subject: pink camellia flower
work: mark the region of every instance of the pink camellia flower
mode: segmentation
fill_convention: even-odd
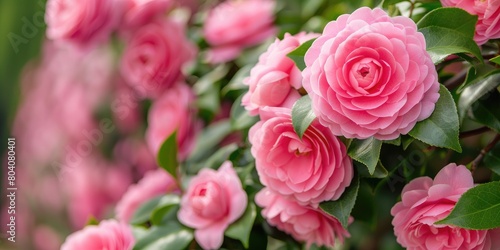
[[[173,0],[126,0],[125,5],[125,11],[123,19],[123,26],[130,29],[134,29],[139,27],[145,24],[159,15],[163,14],[174,5],[175,1]]]
[[[461,8],[473,15],[478,15],[478,21],[476,24],[474,39],[479,45],[486,43],[490,39],[496,39],[500,38],[500,0],[478,0],[470,1],[448,0],[441,0],[442,5],[446,7],[454,7]]]
[[[438,225],[433,223],[446,217],[451,211],[463,193],[474,186],[473,179],[470,171],[465,166],[452,163],[444,167],[436,176],[434,180],[428,177],[420,177],[413,180],[404,187],[402,193],[402,201],[397,203],[392,209],[391,213],[394,217],[392,222],[398,243],[410,250],[427,249],[470,249],[478,250],[499,249],[500,244],[493,239],[499,235],[492,236],[488,230],[470,230],[449,225]]]
[[[223,244],[224,232],[228,226],[242,216],[247,206],[247,196],[236,173],[233,168],[231,162],[227,161],[221,165],[218,171],[211,169],[203,169],[191,180],[188,188],[181,201],[181,205],[178,214],[179,221],[185,225],[195,229],[195,238],[202,248],[207,249],[217,249]]]
[[[144,177],[136,184],[129,187],[127,191],[118,203],[116,207],[116,216],[120,221],[129,222],[137,208],[146,201],[160,195],[179,191],[174,178],[163,169],[157,169],[146,173]]]
[[[303,73],[303,85],[312,99],[314,111],[322,124],[329,127],[334,134],[352,138],[366,139],[372,136],[378,139],[389,140],[409,132],[417,122],[428,118],[432,113],[439,96],[439,85],[435,68],[427,52],[424,37],[417,29],[416,24],[406,16],[390,17],[382,9],[362,7],[351,14],[341,15],[338,19],[327,24],[322,34],[312,45],[305,55],[306,68]]]
[[[166,19],[161,19],[140,27],[131,37],[127,43],[121,62],[121,71],[123,76],[129,85],[143,96],[155,98],[162,94],[166,89],[171,87],[182,78],[182,67],[194,57],[196,49],[193,44],[187,40],[183,28],[179,23]]]
[[[104,42],[110,35],[113,30],[116,26],[121,15],[121,1],[115,0],[89,0],[85,1],[73,0],[48,0],[45,17],[47,25],[47,37],[54,40],[58,40],[78,45],[82,47],[87,47],[95,43]]]
[[[129,250],[133,247],[135,240],[133,236],[131,227],[127,224],[111,220],[103,220],[98,226],[94,225],[88,226],[81,230],[73,233],[66,238],[66,240],[61,247],[61,250]]]
[[[236,0],[229,0],[220,4],[210,11],[204,25],[203,30],[206,41],[213,47],[208,54],[208,61],[212,63],[223,63],[234,59],[240,54],[242,49],[258,44],[271,37],[276,33],[276,29],[273,24],[275,0],[248,0],[244,1]]]
[[[295,133],[289,109],[283,108],[268,108],[261,108],[261,120],[250,129],[249,138],[252,145],[251,151],[256,160],[256,167],[261,183],[275,192],[292,199],[303,205],[308,204],[316,206],[323,201],[338,199],[350,183],[353,177],[353,168],[351,158],[347,156],[346,147],[332,134],[329,129],[314,121],[301,138]]]
[[[185,159],[192,150],[195,144],[195,139],[200,128],[199,124],[194,116],[194,111],[192,107],[195,98],[194,94],[187,84],[180,82],[158,99],[154,101],[149,113],[148,120],[148,127],[146,133],[146,140],[151,151],[156,155],[162,144],[174,131],[177,131],[178,152],[180,161]]]
[[[286,199],[282,196],[273,192],[267,188],[263,188],[255,197],[255,203],[263,208],[261,214],[267,221],[271,225],[289,234],[297,240],[305,242],[310,247],[313,243],[320,246],[334,247],[336,239],[343,243],[344,237],[350,237],[349,232],[343,228],[340,222],[332,216],[328,215],[319,209],[308,206],[303,206],[291,200]],[[352,216],[349,222],[352,223]]]
[[[318,36],[320,34],[302,32],[294,36],[287,33],[281,41],[278,39],[270,45],[266,52],[259,57],[259,61],[252,69],[249,77],[244,80],[244,84],[249,85],[249,90],[242,100],[242,104],[248,110],[251,115],[258,115],[260,107],[270,106],[273,107],[292,107],[294,101],[301,97],[298,91],[302,86],[302,80],[301,71],[296,67],[294,62],[286,55],[295,49],[305,42]]]

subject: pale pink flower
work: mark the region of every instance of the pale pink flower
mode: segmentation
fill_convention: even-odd
[[[352,160],[347,155],[346,149],[342,142],[333,135],[329,129],[314,121],[306,131],[301,140],[294,130],[289,108],[262,108],[261,113],[261,120],[250,129],[249,139],[252,146],[251,151],[256,161],[256,168],[262,184],[277,193],[304,205],[309,204],[316,206],[322,201],[335,200],[339,198],[353,178],[353,171]]]
[[[434,223],[446,217],[451,211],[463,193],[474,186],[473,179],[470,171],[464,166],[451,163],[441,169],[433,180],[428,177],[420,177],[413,180],[404,187],[401,195],[402,201],[397,203],[392,209],[391,213],[394,217],[392,222],[397,240],[402,246],[410,250],[430,249],[471,250],[480,250],[499,249],[500,245],[498,241],[498,231],[479,230],[470,230],[449,225],[435,224]]]
[[[395,139],[401,134],[407,134],[417,122],[428,118],[432,113],[439,96],[439,86],[436,69],[426,49],[425,38],[412,20],[404,16],[390,17],[381,8],[372,9],[363,7],[351,13],[339,16],[336,21],[328,23],[322,34],[312,45],[305,55],[306,68],[303,73],[303,85],[313,101],[313,109],[322,124],[329,127],[334,134],[352,138],[366,139],[372,136],[378,139],[386,140]]]
[[[271,225],[289,234],[297,240],[305,243],[309,246],[315,244],[319,246],[334,247],[336,239],[342,243],[345,237],[350,237],[349,232],[343,228],[340,222],[335,218],[325,213],[318,208],[314,208],[310,206],[303,206],[291,200],[286,199],[282,196],[273,192],[268,188],[263,188],[255,197],[255,203],[263,208],[261,214],[267,221]],[[353,220],[351,216],[348,223],[352,223]]]
[[[66,238],[66,240],[61,247],[61,250],[131,250],[135,242],[132,232],[132,228],[127,224],[111,220],[104,220],[99,223],[99,225],[93,225],[87,226],[81,230],[73,233]]]
[[[203,31],[206,40],[212,47],[208,53],[207,60],[212,63],[223,63],[235,59],[241,52],[244,48],[256,45],[273,36],[276,32],[276,28],[273,24],[274,20],[274,16],[275,0],[247,0],[243,1],[235,0],[228,0],[218,5],[210,11],[204,24]]]
[[[252,69],[249,77],[245,78],[244,83],[249,86],[249,91],[243,96],[242,103],[251,115],[258,115],[260,107],[272,106],[270,107],[287,107],[291,108],[294,103],[300,96],[298,91],[302,86],[302,79],[301,72],[294,62],[286,55],[298,47],[303,43],[318,36],[319,34],[302,32],[294,36],[286,33],[282,40],[276,39],[260,57],[258,62]]]
[[[146,24],[153,19],[158,16],[166,13],[169,9],[173,7],[175,0],[125,0],[125,11],[123,19],[123,26],[128,29],[135,29],[141,26]]]
[[[218,171],[211,169],[204,168],[191,180],[188,188],[181,201],[181,206],[178,214],[178,218],[180,222],[187,226],[195,229],[194,237],[203,249],[217,249],[223,244],[224,232],[228,226],[242,216],[247,206],[247,195],[243,189],[238,176],[232,166],[231,162],[227,161],[220,167]]]
[[[143,178],[136,184],[129,187],[127,191],[118,203],[116,207],[116,216],[120,221],[129,222],[137,208],[146,201],[160,195],[179,191],[175,179],[163,169],[158,169],[147,172]]]

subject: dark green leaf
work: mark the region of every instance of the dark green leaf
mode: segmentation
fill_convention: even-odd
[[[417,24],[418,30],[426,27],[435,26],[446,28],[456,31],[469,38],[473,38],[476,24],[478,19],[477,15],[472,15],[462,9],[458,8],[438,8],[426,14]]]
[[[192,163],[191,162],[184,164],[186,165],[186,169],[189,174],[195,174],[200,170],[203,168],[209,168],[216,169],[221,166],[223,162],[227,160],[231,153],[232,153],[237,150],[238,150],[238,146],[234,143],[232,143],[221,148],[216,151],[211,155],[207,158],[201,161],[202,162]]]
[[[212,71],[202,77],[193,85],[193,89],[195,93],[199,96],[205,93],[211,89],[216,83],[218,81],[228,74],[229,68],[226,64],[221,64]]]
[[[355,160],[367,166],[367,168],[370,175],[374,174],[376,167],[379,161],[380,152],[382,144],[382,141],[376,139],[371,136],[370,138],[363,140],[354,139],[349,146],[348,151],[348,155]]]
[[[373,178],[383,178],[387,177],[388,173],[387,169],[386,169],[380,161],[378,161],[378,163],[376,166],[373,174],[370,174],[366,166],[365,165],[361,165],[355,164],[357,170],[360,176],[360,177]]]
[[[500,175],[500,144],[497,144],[491,151],[486,154],[483,160],[484,165],[489,168],[495,173],[498,175]]]
[[[471,113],[471,118],[481,124],[485,125],[500,134],[500,109],[498,104],[498,100],[500,100],[500,94],[498,91],[494,91],[487,97],[489,98],[482,99],[476,102],[472,105],[470,115]]]
[[[489,60],[489,61],[494,63],[500,65],[500,56],[497,56],[493,58]]]
[[[241,130],[246,129],[250,127],[258,121],[258,116],[251,116],[246,109],[242,106],[241,102],[243,95],[242,95],[236,99],[231,109],[231,126],[233,130]]]
[[[355,204],[358,192],[359,186],[359,176],[355,175],[349,187],[347,188],[339,199],[335,201],[328,201],[320,203],[320,208],[327,213],[337,218],[344,228],[347,228],[350,215],[353,208]]]
[[[201,133],[196,140],[196,145],[191,154],[187,160],[188,163],[197,162],[201,161],[210,155],[213,151],[208,150],[215,148],[227,135],[231,133],[231,124],[230,120],[221,120],[211,124],[204,129]]]
[[[167,194],[161,198],[152,213],[151,216],[150,220],[152,224],[157,225],[161,224],[165,214],[166,214],[175,207],[179,205],[180,203],[180,198],[178,195],[172,194]]]
[[[177,170],[178,166],[177,153],[177,131],[174,131],[163,143],[158,151],[157,160],[158,165],[164,169],[169,173],[175,178],[177,178]]]
[[[209,86],[207,90],[197,97],[196,104],[198,108],[200,116],[207,120],[211,120],[220,110],[220,86],[219,82]]]
[[[222,89],[221,94],[225,97],[229,92],[234,91],[243,90],[247,90],[248,86],[244,83],[244,79],[249,76],[251,70],[253,66],[254,65],[245,65],[244,67],[238,70],[238,71],[233,77],[227,85]]]
[[[400,2],[407,1],[405,0],[383,0],[382,5],[382,6],[384,9],[388,9],[391,5],[394,5]]]
[[[460,86],[457,91],[458,93],[462,92],[465,87],[476,84],[477,83],[492,75],[500,73],[500,69],[498,69],[488,64],[484,64],[480,65],[474,65],[476,66],[470,68],[467,74],[467,76],[465,82],[461,85]]]
[[[461,94],[459,98],[457,107],[460,121],[462,121],[466,114],[466,113],[472,105],[476,101],[489,92],[497,87],[500,83],[500,74],[494,74],[496,75],[491,75],[480,81],[476,84],[470,86],[464,89]]]
[[[445,218],[435,223],[436,224],[444,224],[453,225],[464,228],[478,230],[485,230],[500,227],[500,182],[489,182],[491,183],[481,184],[472,188],[463,194],[449,215]]]
[[[307,95],[302,97],[293,105],[292,110],[292,121],[294,129],[298,136],[301,138],[306,130],[316,117],[312,109],[310,97]]]
[[[405,135],[403,135],[401,136],[402,140],[403,149],[406,150],[411,143],[415,140],[413,137]]]
[[[225,232],[225,235],[231,238],[236,239],[241,241],[245,248],[248,248],[249,244],[249,239],[250,235],[257,212],[256,211],[256,205],[250,202],[241,218],[240,218],[229,226]]]
[[[400,146],[401,144],[401,137],[399,137],[393,140],[388,140],[382,141],[385,143],[397,146]]]
[[[442,84],[440,87],[440,96],[434,111],[430,117],[422,121],[418,122],[415,126],[409,133],[414,138],[433,146],[452,149],[458,152],[462,151],[458,136],[459,134],[459,122],[457,112],[453,98],[447,89]]]
[[[296,65],[301,71],[305,69],[306,66],[304,61],[304,57],[307,51],[311,46],[315,40],[316,39],[312,39],[310,40],[305,42],[294,50],[289,53],[288,54],[287,56],[294,61]]]
[[[142,204],[134,213],[130,221],[131,224],[139,225],[149,221],[150,218],[153,212],[156,208],[163,196],[163,195],[156,197]]]
[[[167,224],[160,226],[153,226],[149,229],[147,234],[143,235],[143,237],[137,239],[133,250],[156,250],[160,249],[177,250],[181,250],[185,248],[193,239],[193,230],[185,227],[175,220],[170,220]]]

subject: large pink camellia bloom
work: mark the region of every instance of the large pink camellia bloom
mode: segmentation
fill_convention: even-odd
[[[121,1],[115,0],[88,0],[84,1],[76,0],[48,0],[45,17],[47,25],[47,38],[55,40],[59,40],[72,43],[84,47],[107,40],[113,30],[116,26],[122,13]]]
[[[193,105],[195,98],[194,94],[188,85],[182,82],[178,82],[175,86],[164,93],[161,97],[154,101],[149,111],[148,120],[148,127],[146,131],[146,140],[151,151],[156,155],[162,144],[175,130],[177,132],[178,154],[180,160],[185,159],[192,150],[195,144],[195,139],[200,128],[199,124],[196,119],[194,114]]]
[[[159,19],[139,28],[131,37],[127,43],[121,62],[121,73],[129,85],[138,92],[147,97],[156,98],[182,78],[182,67],[194,57],[196,49],[188,40],[185,35],[183,27],[178,23],[168,19]]]
[[[203,169],[191,180],[188,188],[181,201],[181,206],[178,215],[179,221],[185,225],[195,229],[195,238],[202,248],[207,249],[219,249],[223,242],[224,232],[228,226],[242,216],[247,206],[247,196],[236,173],[233,168],[231,162],[227,161],[216,171],[212,169]]]
[[[499,249],[500,245],[495,240],[499,235],[494,236],[490,235],[495,231],[481,230],[470,230],[447,225],[438,225],[433,223],[446,217],[451,211],[463,193],[474,186],[473,179],[470,171],[465,166],[452,163],[443,168],[436,176],[434,180],[428,177],[420,177],[413,180],[405,186],[402,192],[402,201],[397,203],[392,209],[391,213],[394,217],[392,222],[398,243],[410,250],[439,249],[445,249],[456,250],[460,249],[473,250]]]
[[[252,145],[251,151],[256,160],[256,166],[261,182],[275,192],[295,200],[301,204],[309,204],[316,206],[323,201],[338,199],[350,183],[353,177],[353,171],[352,160],[347,155],[345,146],[333,135],[329,129],[314,121],[306,131],[301,140],[294,130],[290,113],[290,109],[282,108],[272,108],[268,107],[261,109],[261,120],[250,129],[249,138]]]
[[[289,234],[297,240],[305,242],[310,247],[313,243],[320,246],[334,247],[336,239],[343,243],[344,237],[350,237],[349,232],[343,228],[340,222],[332,216],[328,215],[319,209],[308,206],[303,206],[291,200],[286,199],[282,196],[273,192],[267,188],[263,188],[255,197],[255,203],[263,208],[261,214],[267,221],[271,225]],[[352,216],[349,222],[352,223]]]
[[[143,178],[136,184],[129,187],[127,191],[118,203],[116,207],[116,216],[120,221],[129,222],[137,208],[146,201],[160,195],[179,191],[175,179],[163,169],[158,169],[147,172]]]
[[[486,43],[490,39],[495,39],[500,38],[500,0],[471,0],[467,1],[451,0],[441,0],[442,5],[445,7],[454,7],[461,8],[473,15],[478,15],[478,21],[476,24],[474,39],[479,45]]]
[[[203,30],[206,41],[213,47],[208,54],[208,60],[212,63],[220,63],[229,61],[236,58],[244,48],[258,44],[269,38],[275,34],[276,30],[275,26],[273,25],[275,0],[247,0],[243,1],[237,0],[229,0],[220,4],[210,11],[204,25]]]
[[[417,122],[429,118],[439,97],[439,85],[435,68],[426,50],[426,44],[423,35],[417,31],[417,25],[410,19],[402,16],[390,17],[381,8],[372,9],[363,7],[350,14],[340,15],[338,19],[327,24],[322,34],[312,45],[305,55],[306,68],[303,73],[304,78],[303,85],[308,92],[313,102],[313,108],[321,123],[331,129],[334,134],[352,138],[366,139],[372,136],[378,139],[389,140],[409,132]]]
[[[298,91],[302,86],[302,79],[301,72],[294,62],[286,55],[298,47],[303,43],[318,36],[319,34],[302,32],[294,36],[286,33],[282,40],[276,39],[260,57],[258,62],[252,69],[249,77],[245,78],[244,83],[249,86],[249,91],[243,96],[242,103],[251,115],[258,115],[260,107],[270,106],[273,107],[287,107],[291,108],[294,103],[300,96]]]
[[[104,220],[98,225],[92,225],[87,227],[68,236],[66,240],[61,247],[61,250],[129,250],[133,247],[135,240],[133,236],[131,227],[127,224],[115,221],[116,220]]]

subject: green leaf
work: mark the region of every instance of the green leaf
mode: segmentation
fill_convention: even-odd
[[[99,225],[99,221],[92,215],[88,216],[85,226],[86,224],[86,226],[95,225]]]
[[[227,85],[222,89],[221,93],[224,97],[225,96],[232,91],[246,90],[248,89],[248,85],[244,84],[244,79],[250,75],[250,72],[253,67],[253,65],[245,65],[245,66],[238,70]]]
[[[418,30],[424,35],[426,42],[426,49],[430,56],[433,62],[436,64],[444,60],[447,56],[451,54],[464,52],[473,54],[476,57],[482,62],[482,57],[481,52],[477,44],[473,40],[473,39],[465,36],[461,33],[457,31],[450,29],[441,27],[433,26],[429,26]]]
[[[304,70],[306,66],[305,64],[304,57],[307,51],[311,46],[315,40],[316,39],[312,39],[310,40],[305,42],[298,47],[294,50],[289,53],[288,54],[287,56],[294,61],[296,65],[300,70],[300,71]]]
[[[497,144],[491,151],[486,154],[483,160],[484,165],[492,170],[492,171],[498,175],[500,175],[500,144]]]
[[[458,136],[459,134],[459,121],[454,101],[448,90],[441,84],[439,93],[440,95],[439,99],[436,104],[435,109],[430,117],[422,121],[418,122],[415,126],[409,133],[414,138],[433,146],[452,149],[458,152],[462,151]]]
[[[177,170],[178,166],[177,153],[177,131],[174,131],[163,143],[158,151],[157,160],[158,165],[164,169],[169,173],[175,178],[177,178]]]
[[[149,232],[142,237],[137,239],[133,250],[156,250],[160,249],[177,250],[181,250],[187,247],[193,239],[193,230],[185,227],[175,220],[171,220],[167,224],[159,226],[152,226],[149,230]]]
[[[245,248],[248,248],[249,244],[249,239],[252,228],[257,214],[256,209],[256,205],[250,202],[241,218],[240,218],[229,226],[225,232],[225,235],[231,238],[235,239],[240,240]]]
[[[191,154],[186,161],[190,163],[202,161],[214,152],[209,150],[210,149],[216,148],[219,143],[228,135],[232,132],[231,129],[231,123],[229,119],[225,120],[221,120],[213,123],[207,126],[201,133],[196,140],[196,145]]]
[[[163,195],[154,198],[142,204],[134,213],[130,221],[131,224],[139,225],[149,221],[150,218],[153,212],[156,208],[160,201],[163,197]]]
[[[237,150],[238,150],[238,145],[235,143],[233,143],[222,147],[216,151],[207,158],[201,161],[196,163],[186,162],[185,167],[186,171],[190,174],[196,174],[197,172],[203,168],[209,168],[216,169],[221,166],[224,161],[228,160],[230,154]]]
[[[233,130],[241,130],[246,129],[250,127],[256,123],[259,119],[258,116],[251,116],[246,109],[242,106],[241,101],[243,97],[243,95],[242,95],[236,99],[232,106],[231,111],[231,126]]]
[[[222,64],[218,66],[212,71],[200,78],[193,86],[193,90],[198,96],[203,94],[210,90],[216,82],[220,80],[226,76],[229,70],[229,66],[225,64]]]
[[[485,230],[500,227],[500,182],[489,182],[491,183],[482,184],[470,189],[463,194],[449,215],[445,218],[435,223],[436,224],[444,224],[453,225],[467,229],[480,230]]]
[[[306,130],[316,117],[312,109],[310,97],[307,95],[302,97],[293,105],[292,110],[292,123],[295,131],[301,139]]]
[[[180,200],[181,200],[179,196],[174,194],[168,194],[161,197],[161,198],[158,203],[154,210],[153,210],[151,215],[150,220],[153,225],[160,225],[165,215],[175,207],[176,207],[180,204]]]
[[[388,9],[390,7],[388,6],[394,5],[400,2],[407,1],[405,0],[383,0],[381,4],[384,9]]]
[[[402,135],[401,138],[402,138],[402,142],[403,150],[406,150],[409,146],[415,139],[413,137],[405,135]]]
[[[478,18],[476,15],[472,15],[462,9],[458,8],[438,8],[426,14],[417,24],[418,30],[426,27],[435,26],[446,28],[456,31],[469,38],[473,38],[474,36],[475,28]]]
[[[466,114],[466,113],[472,105],[476,101],[489,92],[497,87],[500,83],[500,74],[494,74],[496,75],[491,75],[482,80],[476,84],[470,86],[464,89],[460,95],[457,107],[459,116],[461,122]]]
[[[500,65],[500,56],[497,56],[493,58],[489,60],[489,61],[494,63]]]
[[[367,168],[370,175],[374,174],[376,167],[379,161],[380,152],[382,144],[382,141],[376,139],[371,136],[370,138],[363,140],[354,139],[349,146],[348,151],[348,155],[355,160],[367,166]]]
[[[401,137],[399,137],[393,140],[384,140],[383,142],[387,144],[395,145],[396,146],[400,146],[401,144]]]
[[[482,99],[476,102],[472,105],[470,114],[472,119],[490,128],[496,132],[500,134],[500,109],[498,105],[498,100],[500,100],[500,94],[498,91],[494,91],[487,97],[489,98]]]
[[[357,164],[355,164],[357,170],[360,176],[360,177],[373,178],[384,178],[388,176],[388,172],[387,170],[379,160],[378,162],[373,173],[374,174],[370,174],[366,166],[364,165],[361,166]]]
[[[347,188],[339,199],[335,201],[328,201],[320,203],[320,208],[327,213],[337,218],[344,228],[347,228],[348,224],[349,217],[353,208],[355,204],[358,192],[359,186],[359,176],[355,175],[349,187]]]
[[[201,116],[206,120],[211,120],[220,110],[220,83],[216,83],[209,86],[207,90],[200,95],[198,97],[196,101],[196,106],[198,107],[200,116]]]
[[[500,69],[494,67],[494,66],[487,64],[483,64],[481,65],[475,65],[469,69],[467,74],[466,79],[462,85],[457,89],[458,94],[459,93],[463,91],[465,87],[476,84],[477,83],[492,75],[500,73]]]

